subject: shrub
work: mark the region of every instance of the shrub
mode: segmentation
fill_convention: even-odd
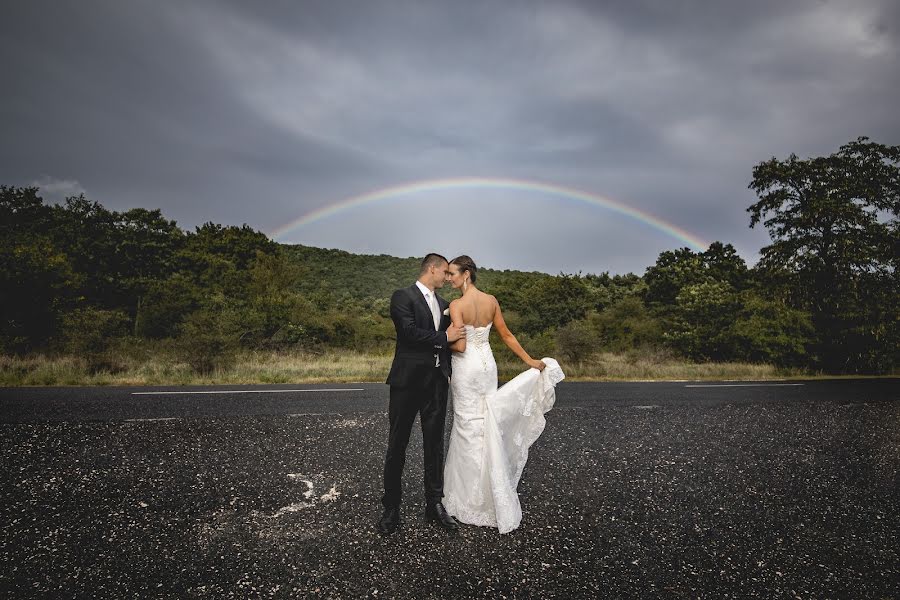
[[[593,328],[597,333],[599,347],[615,352],[621,352],[645,346],[658,344],[662,337],[662,329],[659,321],[650,315],[641,300],[633,295],[621,299],[599,314],[595,313],[589,316],[589,320]]]
[[[217,314],[212,311],[205,309],[192,313],[179,327],[181,333],[176,343],[177,353],[180,359],[188,363],[195,372],[206,375],[217,369],[223,369],[233,364],[239,345],[239,332],[230,322],[229,314]]]
[[[743,305],[738,318],[725,332],[734,351],[730,358],[754,362],[767,362],[782,366],[797,366],[807,363],[807,348],[814,333],[809,314],[803,311],[793,309],[778,301],[765,299],[751,292],[745,292],[742,296]]]
[[[176,274],[166,280],[155,282],[151,285],[142,299],[136,318],[135,333],[140,336],[158,339],[175,336],[184,318],[199,307],[203,292],[194,280],[183,274]]]
[[[554,337],[559,354],[564,358],[571,361],[580,361],[589,357],[597,348],[597,334],[588,321],[582,319],[568,323],[557,330]]]
[[[126,335],[130,321],[129,317],[123,311],[102,309],[94,307],[84,307],[66,313],[62,320],[62,344],[64,350],[86,361],[89,372],[94,373],[102,370],[117,371],[121,369],[120,362],[108,351],[112,342],[116,339]]]

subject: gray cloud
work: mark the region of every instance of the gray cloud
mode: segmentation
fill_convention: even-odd
[[[52,2],[42,0],[12,5],[0,25],[0,73],[8,91],[0,105],[0,183],[22,185],[41,182],[48,198],[79,189],[111,208],[158,207],[186,228],[209,220],[274,230],[308,212],[353,196],[410,181],[461,176],[513,177],[578,188],[649,212],[705,239],[732,242],[751,263],[767,238],[764,231],[748,229],[749,181],[753,165],[772,156],[828,154],[861,134],[889,144],[900,144],[898,52],[900,45],[900,7],[889,1],[708,2],[293,2]],[[469,253],[486,266],[563,271],[643,271],[661,251],[682,245],[645,225],[597,208],[574,207],[557,198],[475,190],[428,193],[344,212],[285,234],[284,240],[364,252],[417,255],[434,248]]]

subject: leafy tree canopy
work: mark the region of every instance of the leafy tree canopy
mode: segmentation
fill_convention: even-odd
[[[830,371],[882,370],[885,365],[872,357],[894,362],[897,356],[900,287],[897,268],[900,255],[900,146],[886,146],[861,137],[829,156],[800,159],[793,153],[785,160],[772,158],[755,166],[749,187],[757,193],[759,201],[750,206],[751,227],[763,223],[773,242],[761,250],[760,270],[772,284],[793,290],[792,301],[810,312],[818,336],[817,359],[820,365]]]

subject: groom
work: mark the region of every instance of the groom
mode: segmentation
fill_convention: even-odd
[[[446,529],[456,530],[459,526],[442,505],[443,489],[444,432],[450,370],[450,344],[466,334],[464,328],[454,327],[444,310],[450,305],[435,293],[449,278],[448,261],[443,256],[431,253],[423,259],[418,280],[414,285],[395,291],[391,297],[390,313],[396,329],[397,338],[394,359],[386,382],[390,385],[389,420],[390,429],[384,471],[383,514],[376,526],[382,534],[392,534],[399,527],[402,480],[406,451],[416,414],[420,414],[424,451],[424,481],[426,504],[426,519],[437,522]]]

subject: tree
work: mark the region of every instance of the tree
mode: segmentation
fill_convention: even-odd
[[[198,285],[193,274],[185,272],[175,274],[165,280],[149,282],[142,298],[140,310],[135,320],[134,331],[137,336],[149,338],[167,338],[176,336],[183,321],[201,306],[202,302],[207,296],[207,290]]]
[[[741,307],[739,297],[727,282],[706,281],[700,284],[685,286],[680,292],[676,300],[674,326],[668,335],[671,344],[682,353],[694,359],[722,361],[733,358],[734,348],[730,342],[729,329],[736,319]]]
[[[647,293],[647,285],[641,277],[632,273],[610,276],[607,271],[599,275],[589,274],[585,275],[583,279],[591,294],[591,300],[594,310],[601,312],[620,301],[627,298],[642,297]]]
[[[11,235],[44,234],[52,223],[51,209],[44,204],[42,197],[38,195],[38,188],[34,187],[19,188],[0,185],[0,232],[5,240]]]
[[[183,246],[176,257],[180,270],[190,273],[197,278],[201,287],[221,291],[229,296],[247,298],[249,270],[258,257],[258,252],[265,254],[275,254],[278,245],[268,239],[266,235],[245,225],[241,227],[220,225],[209,222],[197,228],[195,232],[186,234]]]
[[[688,248],[662,252],[654,265],[646,270],[644,277],[647,287],[645,299],[648,305],[666,312],[675,307],[677,298],[685,287],[709,283],[725,283],[733,290],[743,290],[749,283],[749,273],[745,263],[731,244],[726,244],[716,241],[705,251],[696,253]]]
[[[601,348],[616,352],[624,352],[647,346],[658,345],[663,337],[659,321],[648,314],[648,310],[638,297],[632,296],[627,296],[616,302],[603,311],[589,316],[588,321],[592,323],[594,329],[597,333],[597,342]]]
[[[123,299],[116,272],[116,265],[120,259],[117,255],[117,245],[116,214],[96,202],[88,200],[83,194],[67,198],[64,204],[50,207],[55,218],[50,234],[55,245],[67,255],[74,271],[80,275],[79,295],[92,305],[108,308],[117,308]]]
[[[65,255],[61,253],[45,238],[39,237],[32,239],[18,239],[4,238],[0,243],[0,333],[0,351],[27,352],[44,346],[58,331],[62,314],[78,286],[77,279]]]
[[[133,330],[136,335],[140,328],[142,304],[149,287],[154,283],[165,280],[175,269],[174,256],[184,242],[184,232],[177,226],[176,222],[165,219],[159,209],[153,210],[135,208],[122,213],[114,213],[115,223],[117,233],[115,275],[121,289],[127,297],[124,301],[134,316]]]
[[[750,283],[749,271],[743,258],[738,255],[736,249],[730,244],[714,241],[708,249],[700,254],[707,277],[714,281],[728,283],[735,290],[744,290]]]
[[[528,333],[536,333],[557,328],[571,321],[582,319],[586,314],[590,304],[590,292],[580,276],[562,274],[557,277],[548,277],[537,282],[530,287],[526,295],[529,303],[522,310],[522,329]]]
[[[683,288],[690,285],[696,285],[707,281],[701,256],[686,247],[671,251],[665,251],[660,254],[655,264],[647,268],[644,277],[647,287],[645,299],[649,306],[662,307],[673,307],[678,296]]]
[[[236,269],[243,270],[249,268],[252,262],[256,260],[258,250],[271,255],[276,251],[277,244],[269,239],[264,233],[255,230],[245,224],[241,227],[220,225],[208,222],[196,228],[195,233],[189,234],[187,241],[187,250],[196,254],[216,256],[233,264]]]
[[[861,137],[828,156],[801,160],[793,153],[784,161],[772,158],[755,166],[750,186],[760,199],[749,207],[752,228],[761,222],[769,232],[772,243],[761,250],[760,270],[773,284],[792,289],[796,307],[810,311],[818,339],[815,350],[820,367],[830,371],[882,371],[896,363],[898,348],[896,320],[900,310],[900,286],[897,267],[900,248],[900,147],[878,144]]]
[[[36,188],[17,188],[0,186],[0,316],[0,350],[26,352],[42,347],[58,332],[62,313],[75,295],[80,284],[67,256],[54,242],[50,234],[54,223],[54,216],[50,207],[45,206]]]
[[[779,301],[765,298],[752,290],[747,290],[740,295],[741,307],[736,321],[727,328],[726,336],[734,359],[757,363],[771,363],[781,366],[802,366],[807,360],[806,350],[812,331],[809,315],[803,311],[794,309]]]

